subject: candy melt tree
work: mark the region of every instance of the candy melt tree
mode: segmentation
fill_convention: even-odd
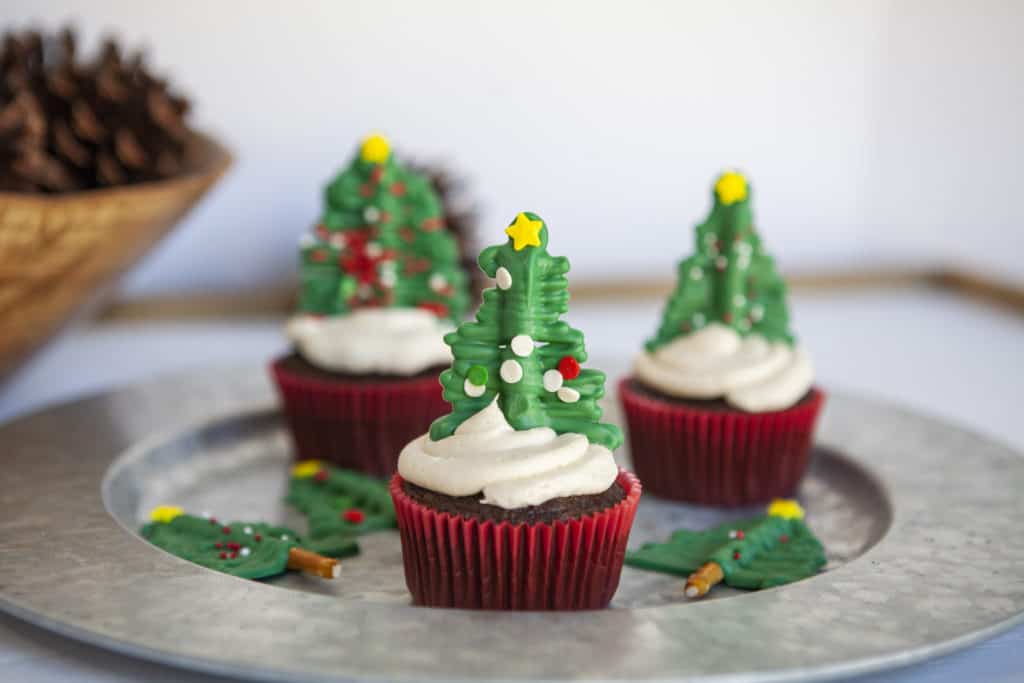
[[[483,250],[478,260],[481,267],[498,285],[483,292],[483,302],[473,322],[467,322],[445,337],[454,355],[453,366],[441,375],[445,399],[452,404],[452,413],[433,422],[429,437],[435,441],[451,435],[461,423],[489,405],[496,397],[508,423],[517,430],[548,426],[559,433],[572,432],[584,434],[590,441],[614,449],[623,443],[621,431],[613,425],[600,423],[601,411],[596,402],[604,393],[605,374],[597,370],[579,368],[587,357],[582,333],[559,319],[568,310],[568,260],[547,253],[548,231],[545,222],[535,214],[528,212],[518,214],[506,230],[509,241]]]
[[[777,272],[772,258],[764,251],[754,226],[750,202],[750,188],[745,177],[736,171],[727,171],[720,175],[714,186],[712,212],[697,228],[696,252],[679,264],[677,286],[668,301],[657,334],[645,344],[652,351],[679,337],[715,321],[728,326],[741,335],[756,333],[771,341],[793,342],[785,296],[785,284]]]
[[[300,311],[320,315],[341,315],[360,307],[377,306],[426,308],[442,318],[461,319],[467,307],[466,277],[458,263],[458,248],[454,237],[445,230],[441,203],[427,179],[402,167],[394,158],[387,140],[378,134],[365,138],[356,157],[326,188],[324,214],[312,234],[304,237],[301,246],[301,276]]]

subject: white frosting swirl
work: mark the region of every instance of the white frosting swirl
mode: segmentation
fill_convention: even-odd
[[[609,449],[601,445],[590,443],[586,436],[576,433],[557,434],[552,428],[542,427],[519,431],[510,426],[495,399],[490,405],[462,423],[451,436],[434,442],[425,434],[407,445],[400,454],[397,471],[406,480],[435,492],[451,496],[465,496],[483,493],[483,503],[509,509],[538,505],[558,497],[601,493],[611,487],[618,475],[618,468]]]
[[[443,336],[449,329],[429,311],[410,308],[363,308],[341,316],[322,317],[300,314],[290,319],[286,328],[287,335],[301,355],[312,364],[325,370],[355,374],[381,374],[405,376],[414,375],[431,367],[450,364],[452,359],[449,347],[444,343]]]
[[[756,333],[742,338],[735,330],[719,323],[712,323],[697,331],[681,337],[651,352],[644,352],[635,361],[634,374],[644,384],[671,396],[694,399],[724,398],[729,404],[747,412],[762,412],[786,409],[792,406],[804,396],[813,384],[814,372],[810,359],[799,347],[794,348],[783,342],[770,342]]]

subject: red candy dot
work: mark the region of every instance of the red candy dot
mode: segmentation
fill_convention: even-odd
[[[782,543],[786,543],[790,540],[789,539],[788,535],[781,535],[778,540]]]
[[[342,516],[345,521],[355,524],[361,524],[365,519],[365,513],[359,509],[353,508],[345,511]]]
[[[359,192],[362,197],[368,197],[372,195],[373,191],[371,187],[366,184],[362,184],[359,189]]]
[[[232,552],[229,557],[231,558],[229,559],[235,559],[238,557],[238,553],[236,552]]]
[[[738,560],[740,559],[741,555],[742,554],[738,551],[735,551],[733,554],[733,559]]]
[[[377,166],[371,170],[370,178],[371,182],[376,183],[380,182],[383,172],[383,167]]]
[[[215,548],[217,549],[221,549],[223,547],[223,543],[219,542],[216,542],[215,544]]]
[[[745,536],[745,532],[742,530],[737,530],[736,533],[736,538],[742,540]]]
[[[230,534],[232,529],[228,526],[223,526],[221,530],[223,534]]]
[[[727,323],[731,323],[733,319],[733,316],[731,312],[725,312],[723,315],[723,320]]]
[[[208,520],[211,525],[216,525],[218,522],[216,518],[212,517],[210,517],[209,520]]]
[[[241,547],[239,543],[231,542],[233,543],[228,543],[228,549],[232,551],[236,551],[240,550],[240,546]]]
[[[405,183],[400,182],[396,182],[391,185],[390,190],[393,195],[399,197],[404,195],[406,191]]]
[[[227,559],[228,557],[227,553],[225,552],[221,552],[219,555],[220,559]]]
[[[579,376],[580,372],[580,366],[577,360],[571,356],[565,356],[558,362],[558,370],[565,380],[572,380]]]
[[[313,477],[315,481],[320,482],[324,482],[329,478],[329,473],[325,470],[319,470]]]
[[[254,537],[254,539],[256,542],[260,542],[262,540],[262,536],[260,534],[256,534]]]

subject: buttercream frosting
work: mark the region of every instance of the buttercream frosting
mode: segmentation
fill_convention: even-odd
[[[402,478],[432,491],[452,496],[484,495],[481,502],[507,509],[538,505],[558,497],[597,494],[606,490],[617,480],[618,468],[609,449],[601,445],[592,443],[582,433],[557,434],[552,428],[540,427],[517,431],[509,424],[495,398],[488,406],[466,420],[448,437],[435,441],[424,435],[407,445],[400,454],[398,470]]]
[[[435,366],[449,365],[452,359],[451,353],[443,338],[445,333],[451,329],[429,311],[411,308],[362,308],[345,315],[322,317],[300,314],[289,319],[286,332],[300,355],[312,364],[324,370],[354,374],[381,374],[403,376],[413,375]]]
[[[786,409],[798,402],[812,386],[814,379],[813,365],[805,352],[782,341],[769,341],[757,333],[742,337],[731,327],[714,322],[694,332],[680,337],[652,351],[644,351],[635,361],[634,374],[643,384],[674,397],[693,399],[710,399],[721,398],[734,407],[749,412],[762,412]]]

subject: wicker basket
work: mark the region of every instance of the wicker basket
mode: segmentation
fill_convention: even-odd
[[[179,221],[230,165],[230,153],[211,138],[197,134],[195,162],[189,170],[176,177],[162,181],[57,195],[36,195],[0,192],[0,377],[8,374],[66,321],[102,296],[116,281],[117,277],[130,267]]]

